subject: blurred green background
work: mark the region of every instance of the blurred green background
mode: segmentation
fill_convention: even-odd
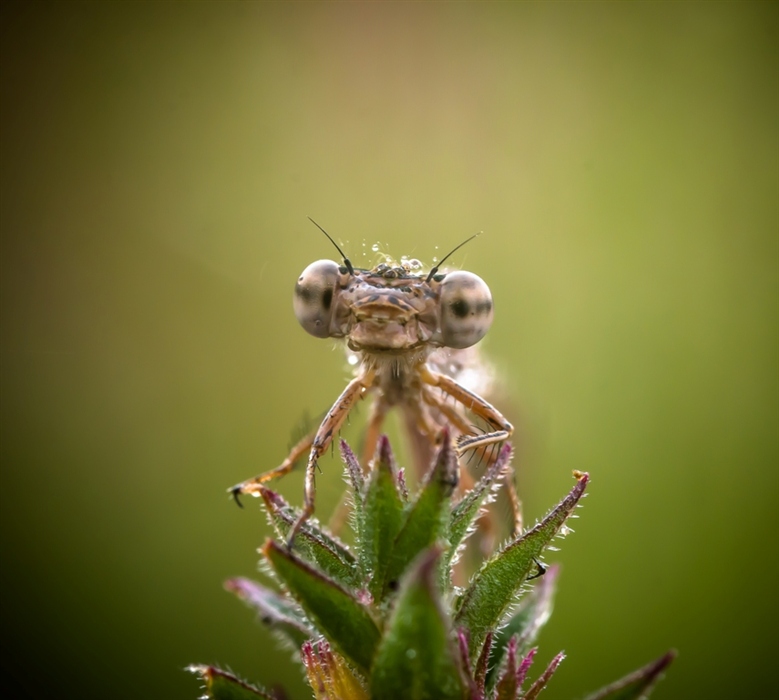
[[[199,688],[181,669],[190,662],[217,662],[257,681],[286,683],[295,698],[309,697],[292,662],[247,610],[220,587],[230,575],[253,575],[266,528],[256,501],[242,512],[226,500],[226,487],[280,462],[300,415],[325,410],[349,376],[341,351],[303,333],[291,312],[291,286],[306,264],[335,252],[305,216],[317,218],[361,265],[372,244],[429,261],[476,231],[486,232],[451,261],[485,277],[496,299],[496,321],[483,346],[503,376],[504,408],[518,425],[519,481],[529,520],[539,517],[570,488],[572,468],[592,472],[591,496],[558,556],[564,568],[555,613],[541,640],[540,666],[562,648],[569,656],[548,690],[549,697],[575,698],[675,647],[680,653],[657,698],[760,698],[776,690],[779,453],[779,6],[775,3],[48,3],[2,3],[2,485],[0,489],[3,686],[18,697],[192,699]],[[327,512],[342,490],[340,466],[328,460],[320,484],[320,512]],[[302,481],[294,474],[279,486],[298,502]]]

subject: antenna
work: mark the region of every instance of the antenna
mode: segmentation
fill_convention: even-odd
[[[438,271],[441,265],[455,252],[469,242],[481,234],[480,232],[473,235],[458,245],[452,250],[435,266],[431,269],[425,281],[427,283],[431,282],[430,281]]]
[[[309,216],[308,219],[326,236],[339,252],[343,260],[344,265],[347,269],[350,274],[354,276],[354,269],[350,261],[343,252],[330,235],[315,221]]]

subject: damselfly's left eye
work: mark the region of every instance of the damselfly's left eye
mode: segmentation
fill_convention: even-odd
[[[493,318],[493,304],[490,291],[486,283],[475,274],[464,271],[456,271],[446,275],[441,284],[440,299],[440,340],[444,346],[459,349],[470,347],[482,339],[489,329]]]
[[[307,332],[315,337],[326,338],[330,336],[330,326],[335,292],[340,275],[338,263],[327,260],[320,260],[309,265],[301,274],[295,286],[293,302],[294,311],[298,321]]]

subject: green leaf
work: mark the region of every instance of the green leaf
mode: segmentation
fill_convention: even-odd
[[[379,631],[369,611],[350,593],[317,570],[312,568],[282,546],[269,539],[262,550],[274,570],[293,596],[310,616],[321,632],[357,666],[366,672],[369,667],[379,638]]]
[[[371,679],[371,699],[376,700],[425,700],[429,699],[452,700],[463,700],[466,691],[455,651],[450,641],[450,632],[437,587],[437,570],[441,553],[440,548],[434,547],[421,555],[403,582],[396,604],[377,652]]]
[[[240,680],[232,674],[212,666],[200,665],[190,665],[187,670],[200,676],[205,685],[207,697],[212,700],[280,700],[279,696]]]
[[[226,581],[224,585],[225,589],[233,593],[250,607],[259,613],[261,621],[272,629],[279,632],[297,648],[305,641],[316,634],[296,607],[288,600],[264,586],[247,578],[237,577]]]
[[[663,674],[676,656],[676,651],[672,650],[661,657],[642,668],[588,696],[585,700],[643,700],[649,697],[656,684],[661,680]]]
[[[443,529],[448,508],[449,500],[457,485],[458,465],[455,453],[447,434],[443,437],[442,445],[419,493],[407,513],[402,527],[393,545],[386,569],[382,595],[397,589],[398,581],[410,564],[422,551],[435,543]]]
[[[546,669],[542,674],[528,690],[523,697],[523,700],[535,700],[543,689],[544,689],[561,662],[564,660],[565,656],[563,652],[559,652],[552,660]]]
[[[551,566],[539,580],[530,593],[524,596],[519,605],[507,622],[497,631],[491,652],[487,682],[487,688],[492,687],[507,649],[511,637],[517,637],[517,651],[524,654],[535,642],[540,630],[550,617],[557,580],[559,576],[559,566]]]
[[[499,457],[487,470],[471,490],[467,492],[452,511],[448,532],[450,547],[445,556],[447,565],[451,562],[460,544],[465,540],[472,529],[474,522],[481,511],[483,505],[488,502],[494,489],[508,469],[513,449],[507,444],[501,450]]]
[[[562,527],[583,494],[589,478],[587,474],[576,473],[577,483],[567,497],[537,525],[507,546],[481,568],[460,600],[460,606],[455,617],[455,624],[459,627],[464,627],[469,631],[470,651],[472,657],[479,653],[488,631],[495,628],[510,605],[522,584],[536,567],[536,561]]]
[[[358,547],[358,554],[364,577],[369,579],[368,589],[376,600],[379,596],[383,587],[386,570],[395,539],[401,528],[403,517],[403,505],[396,483],[396,471],[388,439],[383,435],[379,442],[377,463],[367,484],[362,523],[362,531],[357,533]]]
[[[303,558],[317,565],[323,572],[343,586],[356,588],[360,588],[360,577],[355,558],[343,543],[325,532],[322,527],[308,520],[302,526],[295,539],[294,548]],[[302,511],[291,506],[277,493],[263,486],[259,486],[258,489],[263,500],[271,523],[279,538],[285,541],[292,526],[297,520]]]

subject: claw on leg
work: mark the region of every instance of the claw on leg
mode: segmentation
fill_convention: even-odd
[[[238,507],[243,508],[243,505],[240,500],[240,496],[243,492],[241,483],[237,485],[232,487],[228,491],[233,498]]]
[[[536,573],[526,579],[528,581],[539,578],[545,574],[548,568],[544,565],[534,557],[533,560],[537,568]]]

